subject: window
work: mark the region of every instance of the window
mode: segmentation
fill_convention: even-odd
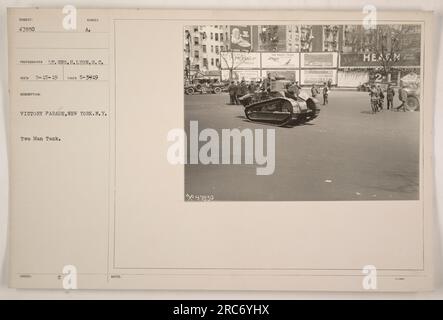
[[[219,52],[219,46],[215,46],[215,53],[218,54]]]
[[[214,51],[214,47],[215,46],[211,45],[211,53],[215,52]]]
[[[207,50],[206,45],[202,45],[202,49],[203,53],[206,53]]]
[[[215,33],[215,40],[218,41],[218,38],[219,34],[217,33]]]
[[[203,58],[203,65],[204,67],[208,67],[208,62],[207,58]]]
[[[220,41],[224,41],[223,37],[223,33],[220,33]]]
[[[210,36],[211,41],[213,38],[213,33],[211,31]]]
[[[214,66],[214,58],[211,58],[211,66]]]
[[[198,60],[199,56],[199,52],[200,51],[196,50],[194,52],[194,58],[197,58]]]
[[[198,32],[198,27],[196,25],[193,30],[195,31],[193,32]]]
[[[220,62],[218,58],[216,58],[216,66],[219,66]]]
[[[226,32],[225,35],[226,36],[225,39],[228,40],[229,39],[228,34],[228,32]]]
[[[194,45],[199,45],[199,38],[198,37],[194,37]]]
[[[224,45],[220,46],[220,52],[223,52],[224,50],[224,46],[222,46]]]

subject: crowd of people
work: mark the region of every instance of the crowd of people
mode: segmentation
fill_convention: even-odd
[[[371,104],[377,103],[379,112],[384,109],[385,101],[387,110],[398,111],[406,111],[406,109],[408,94],[404,85],[399,88],[397,93],[401,104],[394,108],[394,99],[396,92],[393,87],[389,84],[384,92],[380,84],[372,84],[369,89],[369,93]],[[241,104],[239,99],[248,94],[252,94],[258,91],[266,91],[270,92],[273,79],[269,74],[266,78],[255,81],[247,81],[244,79],[240,81],[231,81],[227,88],[230,98],[229,104],[233,105],[237,105]],[[332,84],[331,80],[320,85],[314,84],[311,87],[311,96],[318,99],[321,97],[323,98],[323,105],[327,105]],[[295,99],[300,95],[301,87],[297,81],[288,82],[286,89],[286,96]]]
[[[227,89],[228,92],[230,97],[230,104],[233,105],[239,105],[240,103],[239,98],[249,93],[254,93],[257,89],[261,87],[261,81],[254,81],[246,82],[244,79],[239,82],[237,81],[231,81]]]
[[[408,94],[403,84],[398,90],[398,97],[401,103],[400,105],[395,108],[393,103],[395,94],[394,88],[389,84],[387,87],[386,92],[387,110],[395,111],[399,111],[400,109],[405,112],[406,111],[406,107]],[[378,104],[378,109],[383,111],[384,107],[385,92],[384,94],[382,87],[378,84],[379,85],[372,84],[369,93],[370,98],[372,103]]]

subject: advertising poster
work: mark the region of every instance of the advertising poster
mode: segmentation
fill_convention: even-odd
[[[276,78],[283,78],[287,80],[295,81],[299,81],[298,76],[298,70],[263,70],[262,73],[263,73],[263,77],[266,77],[268,73],[271,73],[271,77]]]
[[[250,51],[252,47],[251,26],[241,25],[233,25],[231,26],[230,27],[230,31],[231,49],[235,51]]]
[[[283,25],[260,25],[255,27],[256,33],[254,29],[254,38],[253,45],[255,50],[259,51],[282,52],[286,51],[286,42],[287,38],[286,36],[287,26]]]
[[[337,53],[335,52],[318,52],[316,53],[302,53],[301,56],[301,64],[302,68],[333,68],[337,67]]]
[[[249,69],[260,68],[260,53],[246,52],[223,52],[220,54],[221,68],[224,69]]]
[[[278,53],[276,52],[272,52],[270,53],[262,53],[262,68],[269,68],[273,69],[274,68],[291,69],[299,67],[299,53],[285,52]]]
[[[260,70],[236,70],[232,71],[232,78],[230,79],[230,71],[228,70],[222,70],[222,80],[231,80],[239,81],[243,80],[248,81],[256,81],[260,79],[261,75],[261,74]]]
[[[329,81],[327,80],[332,80],[332,84],[335,85],[336,83],[336,76],[337,70],[335,69],[312,69],[308,70],[301,70],[301,85],[323,84],[323,83]]]
[[[420,52],[406,51],[405,49],[404,51],[400,51],[389,56],[384,57],[376,53],[344,53],[340,55],[340,67],[381,67],[384,60],[390,61],[393,66],[406,67],[415,66],[420,67]]]

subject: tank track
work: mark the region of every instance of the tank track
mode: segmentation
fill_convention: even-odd
[[[281,97],[276,97],[268,99],[257,102],[253,102],[249,105],[245,107],[245,116],[251,121],[267,122],[274,123],[280,126],[284,126],[293,120],[293,108],[291,102],[285,98]]]

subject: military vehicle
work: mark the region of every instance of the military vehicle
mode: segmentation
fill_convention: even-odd
[[[297,96],[286,90],[291,81],[281,79],[271,81],[271,87],[269,91],[264,90],[248,94],[238,99],[245,108],[244,112],[247,118],[252,121],[273,123],[280,126],[285,126],[291,124],[302,124],[313,120],[319,115],[320,109],[320,105],[318,100],[301,91]]]

